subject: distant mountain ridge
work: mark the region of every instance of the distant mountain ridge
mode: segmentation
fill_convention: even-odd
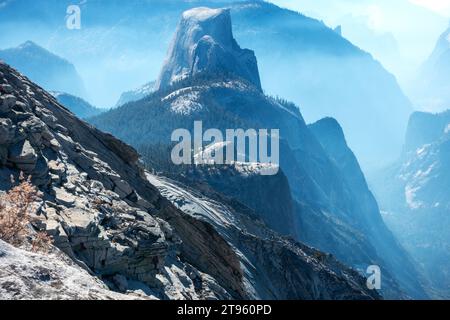
[[[450,50],[450,26],[439,38],[433,51],[420,70],[412,90],[414,101],[419,109],[431,112],[441,112],[448,109],[450,106]]]
[[[166,44],[172,38],[182,12],[195,7],[230,8],[235,37],[241,46],[254,50],[258,58],[262,86],[269,94],[281,96],[299,105],[308,124],[324,117],[332,117],[338,120],[347,134],[348,142],[362,164],[363,168],[377,166],[396,159],[403,143],[403,139],[412,106],[399,87],[394,76],[388,72],[373,58],[321,22],[296,12],[281,8],[268,2],[252,0],[246,1],[180,0],[122,1],[98,0],[80,5],[83,11],[83,23],[89,27],[79,34],[74,34],[67,30],[54,31],[60,24],[60,12],[66,11],[66,3],[44,0],[37,3],[12,2],[0,12],[0,23],[10,21],[14,15],[14,23],[26,29],[30,16],[48,25],[48,37],[52,36],[54,46],[58,52],[67,52],[66,56],[75,56],[81,60],[90,59],[89,70],[97,70],[88,87],[105,99],[114,100],[101,105],[112,105],[116,103],[116,95],[111,99],[111,92],[118,96],[121,88],[128,88],[131,82],[138,78],[141,83],[158,78],[163,59],[166,55]],[[118,68],[113,78],[110,73],[112,60],[120,67],[125,63],[126,68]],[[96,80],[104,74],[102,83]],[[128,63],[124,56],[134,63]],[[105,86],[110,80],[111,87]]]
[[[83,99],[66,93],[52,91],[54,92],[50,92],[58,101],[58,102],[66,107],[76,115],[80,118],[84,119],[95,116],[107,110],[100,109],[93,106]]]
[[[439,113],[416,112],[411,115],[406,135],[405,144],[403,152],[405,154],[416,151],[419,148],[425,145],[434,143],[442,137],[450,122],[450,110]]]
[[[378,173],[378,179],[373,179],[376,193],[385,214],[384,219],[404,246],[423,269],[431,284],[429,294],[436,299],[448,299],[450,284],[448,276],[450,272],[450,256],[449,252],[450,242],[449,232],[450,228],[450,217],[449,212],[450,202],[450,139],[450,110],[437,114],[418,112],[414,113],[410,119],[404,152],[395,164]]]
[[[122,93],[118,101],[116,102],[115,107],[118,107],[123,105],[129,102],[132,102],[140,100],[150,95],[155,91],[155,87],[156,81],[152,81],[148,83],[147,83],[140,87],[139,88]]]
[[[67,92],[77,96],[84,97],[86,94],[83,82],[80,77],[75,68],[70,62],[50,52],[32,41],[28,41],[15,48],[0,50],[0,59],[6,62],[31,79],[43,87],[48,90]]]

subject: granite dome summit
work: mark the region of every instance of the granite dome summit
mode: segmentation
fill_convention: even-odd
[[[245,79],[261,89],[261,85],[256,57],[253,51],[241,48],[233,37],[230,9],[213,9],[202,7],[185,11],[179,24],[173,41],[169,49],[167,57],[156,85],[156,89],[163,89],[176,82],[199,73],[210,72],[231,73]]]

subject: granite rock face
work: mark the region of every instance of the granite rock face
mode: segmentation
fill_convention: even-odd
[[[54,245],[90,273],[95,274],[115,289],[114,280],[121,279],[119,287],[124,288],[124,279],[129,279],[131,283],[139,283],[138,287],[144,287],[147,295],[162,299],[199,299],[210,283],[215,288],[221,288],[214,278],[181,261],[179,253],[192,239],[183,242],[170,224],[157,216],[162,215],[183,220],[183,215],[161,197],[157,189],[146,181],[143,170],[138,164],[138,154],[130,147],[114,138],[95,129],[77,118],[57,102],[53,97],[5,64],[0,63],[0,84],[7,89],[8,93],[1,92],[1,152],[2,164],[0,170],[2,192],[11,188],[10,175],[18,176],[21,171],[32,177],[32,181],[44,194],[40,210],[35,214],[39,222],[35,224],[35,229],[47,231],[54,239]],[[226,243],[222,241],[220,249],[206,246],[202,254],[208,256],[208,251],[228,252],[229,259],[233,259],[233,253]],[[222,298],[233,297],[224,289],[207,291],[209,297]],[[189,255],[200,254],[195,247],[182,259],[189,260]],[[196,273],[195,282],[189,276]],[[174,279],[179,279],[176,285]]]
[[[181,210],[192,217],[209,223],[222,237],[228,241],[237,253],[242,270],[242,282],[249,298],[254,299],[299,299],[354,300],[379,299],[378,293],[367,289],[364,278],[355,271],[345,267],[332,256],[310,248],[287,237],[283,237],[271,230],[253,210],[237,202],[231,200],[212,190],[204,189],[192,189],[188,186],[164,177],[147,174],[148,180],[158,188],[162,194]]]
[[[225,9],[212,9],[204,7],[199,7],[184,12],[175,36],[159,78],[156,84],[156,90],[164,89],[176,82],[200,73],[231,73],[245,79],[261,89],[261,85],[256,58],[253,51],[246,49],[241,49],[233,37],[230,11]]]
[[[448,110],[440,113],[414,112],[411,116],[409,120],[403,152],[403,156],[409,153],[413,153],[425,145],[432,144],[438,141],[448,133],[448,127],[450,123],[450,111]]]
[[[325,118],[309,126],[310,129],[321,144],[325,151],[333,162],[340,169],[348,193],[352,194],[354,210],[348,210],[348,216],[343,216],[339,218],[350,227],[360,231],[376,251],[383,261],[382,269],[387,273],[394,275],[404,290],[415,297],[427,297],[423,286],[424,280],[419,268],[411,257],[390,231],[383,220],[378,204],[366,181],[357,159],[352,151],[348,146],[342,128],[334,118]],[[307,243],[325,243],[328,239],[323,239],[321,235],[314,235]],[[309,217],[303,217],[304,221],[309,221]]]
[[[177,178],[193,188],[210,193],[214,191],[228,198],[241,203],[255,211],[258,216],[267,226],[280,234],[293,237],[295,239],[299,239],[298,233],[302,231],[296,229],[295,203],[291,195],[291,191],[288,180],[281,169],[276,175],[261,175],[256,166],[243,163],[235,163],[234,165],[222,166],[196,166],[195,173],[187,174]]]
[[[15,248],[0,240],[0,298],[3,300],[28,300],[32,299],[49,300],[128,300],[150,299],[153,298],[138,292],[128,294],[128,295],[110,290],[103,282],[75,263],[69,258],[57,250],[49,255],[38,254]]]

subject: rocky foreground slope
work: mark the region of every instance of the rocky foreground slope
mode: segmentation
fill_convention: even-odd
[[[11,186],[10,175],[18,176],[20,171],[32,176],[32,182],[43,192],[43,199],[34,228],[48,232],[54,237],[54,244],[71,260],[54,264],[55,255],[40,259],[1,243],[0,262],[3,271],[0,278],[1,298],[69,298],[73,292],[82,292],[86,282],[101,293],[97,295],[83,294],[82,298],[123,298],[108,291],[104,284],[111,290],[138,297],[166,299],[255,299],[259,298],[322,299],[371,299],[380,297],[366,288],[364,278],[327,256],[292,241],[285,240],[260,224],[253,224],[248,230],[227,226],[230,219],[241,225],[241,219],[247,219],[245,209],[229,211],[225,204],[219,204],[220,210],[230,212],[228,219],[215,226],[214,221],[199,217],[200,211],[189,212],[179,210],[152,185],[138,161],[138,154],[130,147],[110,135],[103,133],[80,120],[59,104],[52,96],[4,63],[0,63],[0,189],[6,192]],[[43,274],[44,281],[56,273],[62,282],[71,280],[63,278],[77,268],[72,261],[87,272],[79,274],[81,281],[73,281],[70,290],[61,289],[53,295],[47,286],[41,286],[42,279],[32,276],[41,266],[46,270]],[[42,289],[16,295],[11,290],[24,284]],[[22,270],[12,278],[7,271],[23,263]],[[191,191],[183,191],[180,201],[190,201]],[[40,291],[49,293],[41,296]]]
[[[5,300],[22,299],[40,299],[44,300],[51,299],[63,299],[76,300],[97,299],[109,300],[122,299],[126,300],[133,299],[151,299],[143,293],[139,296],[138,292],[127,295],[112,291],[101,281],[84,269],[78,265],[65,255],[57,250],[50,254],[43,254],[33,253],[20,249],[14,247],[0,240],[0,298]],[[119,277],[116,281],[120,281]]]

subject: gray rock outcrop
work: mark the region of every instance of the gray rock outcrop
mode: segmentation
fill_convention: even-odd
[[[17,177],[21,171],[32,177],[32,181],[44,195],[34,226],[38,230],[44,230],[54,238],[54,244],[89,273],[96,275],[115,290],[114,280],[126,278],[144,288],[147,295],[162,299],[201,299],[205,292],[210,297],[218,298],[243,297],[245,292],[236,287],[236,293],[229,294],[226,289],[208,291],[208,284],[217,288],[221,288],[214,278],[217,274],[213,270],[208,276],[194,267],[182,262],[179,253],[193,238],[181,240],[171,225],[157,216],[162,215],[183,220],[183,215],[161,197],[157,189],[147,182],[143,171],[138,164],[139,155],[132,148],[110,136],[95,129],[77,118],[57,102],[53,97],[5,64],[0,63],[0,84],[8,89],[8,93],[1,92],[0,135],[2,164],[0,168],[1,191],[11,188],[10,175]],[[185,255],[186,260],[195,255],[213,253],[220,259],[220,253],[228,251],[228,258],[232,260],[234,254],[225,241],[211,246],[206,245],[201,252],[194,246]],[[239,276],[234,276],[231,269],[225,269],[221,277],[236,277],[235,283],[239,283]],[[195,282],[189,277],[190,273],[196,273]],[[178,285],[171,282],[180,277]],[[124,288],[124,281],[120,281],[120,288]],[[197,221],[198,227],[203,223]]]
[[[112,291],[100,280],[82,268],[65,255],[57,250],[49,255],[33,253],[20,249],[14,247],[0,240],[0,300],[28,300],[32,299],[49,300],[125,300],[150,299],[152,298],[140,292],[125,294]]]

